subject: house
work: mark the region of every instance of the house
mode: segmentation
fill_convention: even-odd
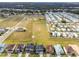
[[[61,32],[57,32],[57,37],[60,37],[61,36]]]
[[[62,56],[60,55],[64,54],[64,51],[60,44],[56,44],[55,46],[54,44],[54,48],[57,56]]]
[[[73,35],[76,39],[77,38],[79,37],[77,33],[73,33]]]
[[[66,32],[62,32],[62,36],[65,38],[67,38],[67,36]]]
[[[28,53],[34,53],[35,49],[34,51],[35,45],[32,43],[28,44],[25,46],[25,52]]]
[[[79,28],[74,29],[78,32],[79,30]]]
[[[24,51],[24,49],[25,45],[23,44],[18,44],[16,47],[16,48],[15,52],[19,54],[20,53]]]
[[[67,28],[67,31],[70,31],[70,28]]]
[[[73,33],[72,32],[68,32],[68,38],[73,38]]]
[[[55,37],[57,37],[57,32],[52,32],[52,36]]]
[[[61,28],[61,31],[66,31],[66,29],[65,28]]]
[[[49,54],[54,54],[55,52],[54,47],[52,45],[48,45],[46,48],[46,53]]]
[[[38,54],[43,54],[44,52],[44,46],[42,45],[36,45],[35,48],[35,53]]]
[[[77,54],[78,57],[79,55],[79,46],[74,44],[69,44],[69,46],[71,46]]]
[[[15,48],[15,44],[9,44],[8,46],[7,44],[6,51],[8,54],[10,53],[11,55],[13,53]]]
[[[76,56],[74,49],[70,46],[66,46],[65,49],[67,51],[67,55],[70,56]]]
[[[55,31],[55,29],[51,27],[50,30],[51,31]]]
[[[61,29],[59,28],[57,28],[57,31],[61,31]]]

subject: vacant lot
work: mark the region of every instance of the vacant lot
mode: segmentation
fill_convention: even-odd
[[[10,44],[15,43],[16,44],[23,43],[30,42],[31,38],[32,31],[31,30],[32,26],[31,28],[31,19],[28,20],[27,16],[24,16],[27,18],[23,21],[22,22],[19,26],[20,27],[25,27],[27,30],[24,32],[15,32],[4,41],[4,42],[8,44],[9,43]]]
[[[11,27],[15,25],[21,20],[22,20],[23,16],[22,18],[21,15],[16,15],[18,16],[12,16],[14,17],[5,18],[7,19],[1,22],[0,23],[0,27],[4,28],[9,27]]]

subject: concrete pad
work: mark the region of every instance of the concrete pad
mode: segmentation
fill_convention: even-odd
[[[46,57],[50,57],[51,54],[46,54]]]
[[[7,57],[10,57],[11,55],[11,53],[8,53]]]
[[[21,57],[22,55],[22,53],[20,53],[19,52],[18,57]]]
[[[43,57],[43,54],[39,54],[40,57]]]
[[[25,56],[25,57],[29,57],[30,53],[26,53]]]

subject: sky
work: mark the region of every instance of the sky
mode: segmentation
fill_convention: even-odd
[[[0,2],[79,2],[79,0],[0,0]]]

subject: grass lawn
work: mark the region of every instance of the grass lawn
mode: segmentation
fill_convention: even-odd
[[[11,57],[17,57],[19,55],[17,54],[11,54]]]
[[[1,53],[0,57],[3,57],[7,56],[7,53]]]

